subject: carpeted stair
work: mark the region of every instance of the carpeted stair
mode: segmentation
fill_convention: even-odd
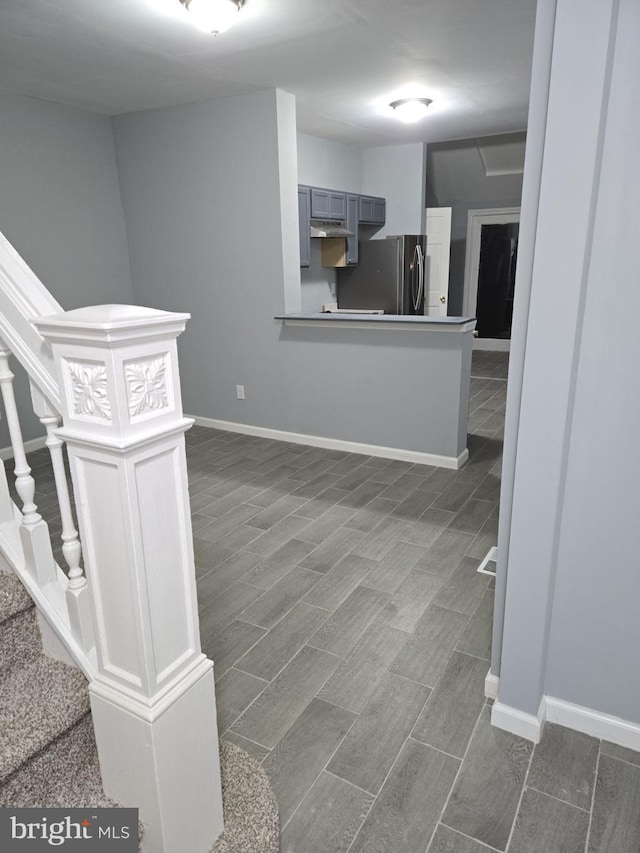
[[[23,805],[20,801],[6,802],[6,792],[12,784],[12,777],[25,777],[35,756],[77,725],[90,712],[86,680],[80,671],[43,654],[32,600],[16,576],[12,574],[0,573],[0,804]]]
[[[44,656],[32,600],[16,576],[0,571],[0,807],[115,807],[103,792],[85,678],[78,670]],[[220,751],[226,831],[210,853],[277,853],[279,846],[278,812],[274,796],[264,771],[247,753],[231,744],[222,743]]]

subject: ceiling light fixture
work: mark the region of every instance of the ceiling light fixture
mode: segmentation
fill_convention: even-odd
[[[236,15],[245,4],[245,0],[178,0],[188,10],[195,25],[205,32],[216,34],[221,33],[229,29],[236,20]]]
[[[413,123],[418,121],[426,115],[429,106],[433,101],[428,98],[404,98],[392,102],[389,106],[394,110],[397,118],[406,123]]]

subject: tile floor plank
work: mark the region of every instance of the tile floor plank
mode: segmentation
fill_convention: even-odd
[[[409,633],[413,632],[419,620],[432,602],[443,583],[443,579],[423,572],[412,571],[393,597],[383,612],[383,620],[386,625]]]
[[[498,853],[495,848],[491,848],[475,840],[469,838],[441,824],[437,828],[432,841],[428,849],[427,853]]]
[[[359,716],[327,768],[331,772],[361,788],[374,794],[378,793],[392,765],[429,695],[430,689],[391,674],[386,674],[370,701]]]
[[[395,593],[407,578],[416,564],[422,557],[425,550],[418,546],[403,542],[396,542],[385,555],[368,574],[362,585],[391,595]]]
[[[268,590],[281,580],[308,555],[313,546],[309,543],[298,539],[291,539],[278,549],[269,557],[261,561],[252,569],[247,572],[243,579],[247,583],[258,586],[264,590]]]
[[[242,657],[236,661],[236,668],[271,682],[278,673],[295,655],[328,617],[328,612],[299,603],[286,615]]]
[[[321,575],[299,568],[294,568],[281,580],[250,605],[237,615],[239,619],[264,628],[271,629],[318,581]]]
[[[359,556],[375,560],[381,560],[398,540],[404,539],[404,535],[410,531],[411,527],[410,523],[388,516],[381,521],[360,543],[353,548],[352,553]]]
[[[393,660],[408,638],[405,633],[386,627],[380,622],[375,622],[364,633],[352,652],[347,656],[321,690],[318,697],[358,713],[362,711]]]
[[[325,652],[305,646],[266,688],[259,698],[233,726],[233,731],[270,749],[274,747],[333,673],[340,662],[339,658]]]
[[[277,801],[281,826],[285,825],[301,801],[306,795],[356,719],[356,714],[314,698],[270,753],[263,765],[273,788]]]
[[[391,513],[398,506],[397,502],[379,497],[375,497],[346,522],[345,526],[369,533],[380,521]]]
[[[546,722],[543,731],[542,741],[535,747],[527,782],[527,786],[583,809],[590,809],[599,745],[598,740],[585,734]]]
[[[216,686],[216,701],[218,728],[220,734],[225,731],[264,689],[268,686],[268,682],[250,675],[231,668],[218,682]]]
[[[344,657],[350,652],[366,629],[381,612],[389,601],[389,597],[377,591],[358,586],[308,642],[310,646]]]
[[[509,847],[509,853],[549,853],[549,851],[562,851],[562,853],[583,853],[587,837],[589,813],[533,790],[525,790],[520,808],[516,819],[512,838]]]
[[[235,662],[259,640],[265,635],[265,629],[236,620],[219,632],[213,631],[209,636],[202,638],[202,651],[213,660],[215,678],[217,682]]]
[[[362,540],[364,534],[360,531],[344,527],[340,527],[330,535],[319,545],[312,550],[300,563],[301,567],[325,574],[329,572],[341,560]]]
[[[390,667],[390,671],[430,687],[434,687],[468,621],[467,616],[438,607],[432,604],[425,612],[418,622],[414,631]]]
[[[601,743],[601,753],[625,762],[640,766],[640,752],[625,748],[603,740]]]
[[[440,678],[416,724],[412,733],[412,737],[426,744],[460,758],[464,755],[480,712],[485,702],[484,683],[487,672],[487,665],[484,660],[453,652]]]
[[[487,589],[469,622],[456,647],[458,651],[490,661],[492,636],[494,593],[492,589]]]
[[[349,554],[342,560],[328,573],[322,577],[318,583],[304,598],[303,602],[334,612],[342,604],[373,568],[378,564],[374,561]]]
[[[442,586],[433,602],[439,606],[471,616],[477,607],[488,585],[489,580],[487,576],[476,572],[480,561],[464,556],[458,566]]]
[[[605,755],[600,756],[593,808],[593,814],[587,849],[587,853],[637,853],[640,843],[640,767],[622,762]]]
[[[459,766],[459,761],[415,741],[408,740],[355,840],[350,853],[423,853],[440,815]]]
[[[472,542],[474,537],[470,534],[445,529],[428,549],[426,553],[416,566],[416,569],[448,578],[455,570]]]
[[[442,818],[442,823],[501,851],[505,850],[518,805],[533,745],[528,741],[491,726],[490,719],[491,708],[485,704],[481,712],[478,724]]]
[[[372,797],[333,775],[323,772],[302,802],[281,834],[281,853],[347,853],[354,837],[371,806]]]

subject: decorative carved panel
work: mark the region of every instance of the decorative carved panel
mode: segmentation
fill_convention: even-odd
[[[148,413],[169,407],[169,398],[167,388],[167,366],[165,357],[161,356],[156,358],[126,363],[125,372],[130,417],[132,418]]]
[[[103,363],[79,362],[67,361],[67,367],[72,394],[74,415],[111,421],[111,405],[108,394],[106,369]]]

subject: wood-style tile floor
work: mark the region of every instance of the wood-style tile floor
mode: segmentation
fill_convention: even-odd
[[[281,853],[484,853],[492,850],[513,853],[637,853],[640,848],[640,756],[550,724],[539,747],[491,727],[482,685],[489,666],[493,590],[490,579],[475,572],[480,560],[496,542],[507,362],[506,353],[475,353],[471,391],[469,427],[470,462],[459,472],[307,447],[195,427],[187,436],[203,648],[215,661],[220,736],[245,748],[262,762],[276,793],[282,819]]]
[[[507,363],[506,353],[474,353],[469,422],[470,461],[460,472],[284,443],[195,427],[186,436],[203,649],[215,662],[219,733],[261,760],[274,788],[280,808],[282,853],[590,853],[638,853],[640,849],[640,755],[549,724],[538,747],[490,726],[490,711],[482,686],[489,666],[493,590],[491,579],[475,572],[480,560],[496,542]],[[32,455],[41,501],[52,510],[52,483],[42,450]]]

